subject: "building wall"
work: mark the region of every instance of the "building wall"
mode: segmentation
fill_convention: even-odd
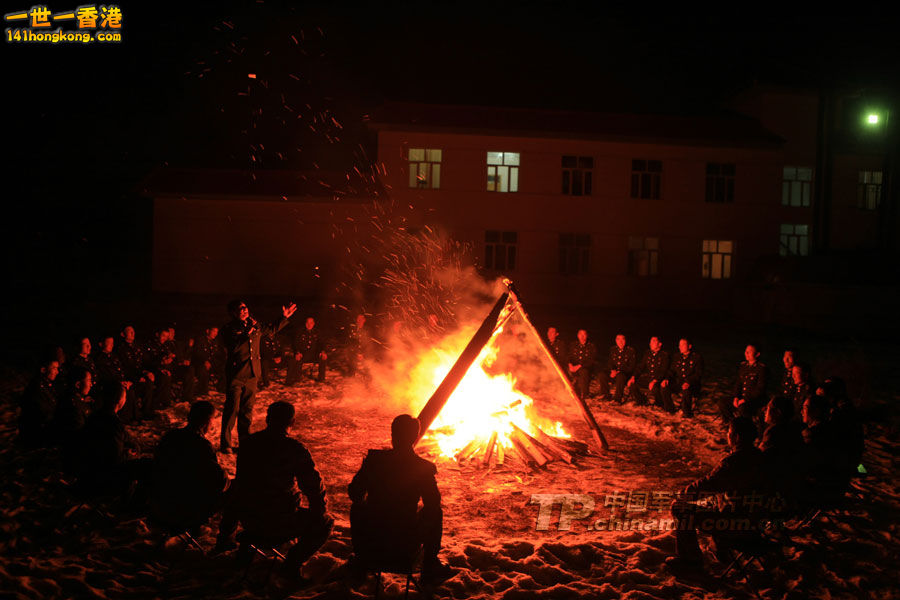
[[[343,225],[363,222],[364,205],[355,203],[309,202],[279,202],[250,199],[163,197],[154,198],[153,269],[153,290],[193,293],[274,294],[301,297],[331,297],[334,292],[334,286],[341,276],[341,258],[347,254],[341,235],[332,235],[347,228]]]
[[[775,150],[489,136],[381,130],[378,138],[379,160],[384,163],[392,197],[414,206],[423,222],[443,227],[456,237],[471,242],[482,252],[485,230],[515,231],[518,235],[516,268],[504,274],[516,280],[521,290],[538,302],[611,306],[657,307],[728,307],[735,282],[748,279],[758,258],[777,255],[779,224],[805,221],[807,212],[780,206],[782,154]],[[519,192],[502,193],[486,191],[486,151],[520,152]],[[440,190],[410,188],[406,155],[409,147],[442,149]],[[735,240],[733,280],[710,280],[701,278],[701,244],[704,239]],[[559,268],[559,233],[590,233],[591,239],[590,270],[585,275],[562,275]],[[663,160],[661,196],[658,200],[630,198],[631,159]],[[594,160],[592,196],[562,195],[562,155],[591,156]],[[628,236],[659,237],[659,274],[653,278],[628,275]],[[705,203],[706,162],[735,163],[735,202],[724,204]]]

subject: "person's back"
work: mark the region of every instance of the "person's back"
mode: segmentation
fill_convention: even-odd
[[[392,423],[392,450],[370,450],[347,489],[351,502],[351,531],[354,553],[360,568],[374,560],[402,563],[410,560],[420,546],[424,548],[423,575],[426,579],[441,580],[453,576],[453,570],[442,564],[438,557],[442,534],[442,518],[441,499],[435,478],[436,470],[434,464],[417,456],[413,448],[419,434],[419,421],[408,415],[399,415]],[[421,498],[422,510],[417,509]]]
[[[19,425],[20,438],[25,445],[30,447],[43,446],[49,442],[50,430],[50,425],[57,407],[57,399],[54,383],[59,371],[59,363],[54,359],[48,358],[41,367],[39,373],[29,384],[22,397]]]
[[[348,488],[351,499],[357,501],[365,499],[367,509],[377,518],[388,521],[395,525],[402,523],[415,523],[420,498],[428,508],[435,504],[439,509],[440,495],[435,481],[436,469],[433,463],[422,458],[413,453],[395,449],[369,450],[359,471]]]

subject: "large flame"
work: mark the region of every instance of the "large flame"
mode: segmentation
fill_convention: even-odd
[[[533,436],[539,436],[538,429],[549,435],[559,437],[570,437],[561,423],[542,419],[536,412],[533,399],[517,388],[517,380],[513,372],[490,374],[498,354],[502,328],[498,328],[445,405],[425,437],[436,442],[442,456],[452,458],[465,448],[486,447],[493,433],[497,433],[497,443],[507,448],[512,445],[509,436],[513,433],[514,425]],[[461,335],[433,353],[438,360],[435,366],[433,358],[426,361],[425,368],[431,370],[430,393],[439,385],[452,367],[468,336]]]

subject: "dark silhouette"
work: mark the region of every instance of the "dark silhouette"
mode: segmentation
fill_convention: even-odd
[[[240,553],[249,554],[249,543],[261,539],[272,544],[278,544],[300,538],[287,554],[284,569],[285,574],[298,574],[300,566],[322,546],[331,532],[333,520],[326,512],[326,498],[323,483],[310,454],[302,443],[287,435],[294,418],[293,405],[279,401],[270,405],[267,412],[265,429],[245,438],[238,454],[236,475],[219,530],[218,547],[223,548],[231,545],[239,521],[244,531]],[[300,493],[307,499],[308,509],[300,506]]]
[[[20,441],[27,447],[42,447],[51,442],[51,434],[50,425],[57,407],[57,396],[55,387],[55,381],[59,373],[60,366],[55,355],[49,353],[40,368],[39,372],[28,385],[22,397],[19,424]]]
[[[295,303],[282,308],[283,318],[276,324],[262,325],[250,316],[248,306],[242,301],[232,301],[227,307],[234,319],[223,328],[223,340],[226,351],[225,375],[226,379],[226,399],[223,409],[220,442],[220,451],[227,454],[232,453],[232,431],[237,420],[238,442],[249,437],[249,431],[252,420],[252,412],[258,380],[261,375],[260,349],[262,335],[274,335],[286,326],[290,317],[296,310]]]
[[[720,412],[723,422],[727,423],[736,415],[757,419],[761,410],[766,404],[767,369],[766,365],[759,361],[760,352],[755,344],[750,344],[746,346],[744,354],[745,360],[740,363],[733,391],[733,396],[720,398],[719,403]]]
[[[319,335],[314,318],[308,317],[305,322],[304,328],[294,337],[292,348],[294,354],[288,366],[288,372],[286,378],[286,384],[290,385],[298,382],[301,378],[302,365],[307,364],[315,364],[317,368],[317,381],[325,381],[327,355]]]
[[[728,439],[732,451],[706,476],[688,485],[672,504],[672,514],[678,523],[676,534],[676,556],[667,560],[667,564],[676,568],[685,567],[698,568],[701,564],[701,555],[696,532],[703,531],[712,534],[716,547],[716,556],[721,560],[727,560],[733,541],[754,532],[767,502],[771,500],[768,490],[763,453],[754,445],[757,431],[753,421],[746,417],[737,417],[729,424]],[[717,501],[715,505],[699,506],[693,502],[699,497]]]
[[[191,405],[187,426],[172,430],[163,436],[156,450],[154,458],[150,507],[154,521],[174,531],[190,530],[204,524],[222,504],[223,496],[228,479],[217,461],[215,452],[210,442],[206,439],[215,411],[213,405],[207,401],[200,400]]]
[[[360,568],[375,561],[393,563],[403,566],[404,560],[408,565],[420,547],[424,547],[423,576],[427,579],[447,578],[451,574],[438,558],[441,543],[443,514],[440,494],[435,480],[436,470],[434,464],[416,455],[414,445],[419,433],[419,421],[408,415],[400,415],[391,423],[392,450],[370,450],[348,487],[348,493],[351,500],[351,529],[354,553]],[[421,499],[422,509],[417,508]]]

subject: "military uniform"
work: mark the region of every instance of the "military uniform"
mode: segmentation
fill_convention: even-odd
[[[657,405],[663,407],[668,413],[674,413],[675,409],[671,397],[671,392],[668,386],[662,386],[662,382],[668,378],[670,361],[668,352],[661,349],[656,352],[646,351],[634,374],[636,384],[642,379],[647,379],[648,389],[647,398]],[[651,389],[648,384],[655,381],[655,385]],[[641,404],[647,402],[642,397]],[[636,393],[640,398],[640,392]]]
[[[595,345],[589,341],[583,344],[576,340],[569,350],[567,363],[573,365],[579,365],[582,367],[574,373],[565,369],[572,380],[577,394],[583,399],[587,397],[589,393],[589,388],[592,372],[596,362],[597,352]]]
[[[285,563],[290,568],[298,568],[325,543],[333,525],[333,520],[327,515],[325,489],[320,475],[309,452],[302,443],[279,431],[267,427],[242,440],[237,462],[234,484],[220,527],[219,541],[232,539],[239,520],[245,532],[270,539],[299,540],[288,552]],[[308,508],[300,506],[301,494],[306,498]]]
[[[51,441],[49,428],[57,406],[57,397],[54,383],[43,372],[32,380],[23,395],[19,420],[19,431],[22,442],[28,446],[33,447],[43,446]]]
[[[780,393],[783,396],[787,398],[794,398],[795,386],[791,369],[785,369],[781,378]]]
[[[317,381],[325,381],[326,362],[320,358],[320,353],[324,351],[316,328],[309,330],[304,327],[298,335],[293,340],[292,348],[294,355],[290,360],[285,384],[290,385],[300,380],[302,367],[303,364],[316,364],[318,368]],[[296,353],[301,355],[300,361],[296,360]]]
[[[633,347],[627,346],[621,349],[615,345],[610,348],[607,364],[607,368],[601,378],[601,393],[608,394],[612,386],[612,400],[620,403],[624,401],[624,395],[625,385],[634,372],[636,364],[636,353]],[[617,371],[616,377],[610,379],[609,374],[613,370]]]
[[[154,339],[147,346],[143,352],[144,370],[152,373],[154,377],[154,394],[149,406],[144,407],[144,416],[151,416],[157,409],[168,407],[172,401],[172,371],[174,359],[169,346]]]
[[[557,362],[564,366],[565,360],[567,356],[566,351],[565,344],[562,339],[562,336],[558,335],[553,342],[547,341],[547,345]]]
[[[209,391],[209,385],[211,374],[217,372],[217,368],[221,363],[222,347],[218,337],[211,340],[205,336],[201,339],[196,341],[192,350],[191,367],[196,382],[195,393],[200,396],[206,395]]]
[[[811,384],[808,382],[802,382],[801,384],[793,386],[793,392],[790,397],[793,405],[795,418],[802,419],[802,408],[807,399],[814,393]]]
[[[684,416],[689,417],[693,416],[693,406],[699,396],[703,371],[703,360],[701,355],[692,349],[687,355],[677,352],[671,363],[669,380],[672,393],[681,394],[682,411]],[[681,389],[684,383],[688,384],[687,389]]]
[[[108,353],[101,351],[95,356],[95,363],[97,371],[97,378],[96,383],[98,391],[98,396],[117,393],[120,387],[127,381],[123,367],[117,355],[113,352]],[[119,412],[120,419],[127,423],[136,419],[138,415],[138,403],[133,385],[128,387],[126,394],[126,404]]]
[[[258,378],[261,374],[260,349],[262,335],[275,335],[288,324],[288,318],[283,318],[276,324],[262,325],[251,318],[245,322],[235,318],[221,329],[226,353],[225,375],[226,383],[226,399],[223,408],[220,446],[223,450],[232,448],[232,431],[236,420],[239,440],[249,437],[249,430],[252,420],[252,408],[254,404]]]
[[[721,398],[719,402],[720,413],[724,421],[729,423],[736,413],[759,421],[759,412],[767,403],[766,387],[767,373],[766,365],[759,361],[752,364],[745,360],[740,363],[737,377],[733,391],[733,396],[729,398]],[[744,401],[736,410],[734,406],[734,397]]]
[[[68,372],[70,376],[77,373],[82,369],[87,371],[91,374],[92,382],[97,382],[97,372],[96,365],[92,356],[84,356],[80,354],[73,358],[69,366]]]
[[[122,338],[117,344],[114,351],[121,367],[125,381],[131,382],[129,393],[131,406],[126,405],[120,415],[124,412],[124,420],[136,419],[139,414],[150,415],[153,410],[153,401],[155,390],[155,383],[151,381],[145,376],[143,352],[136,344],[127,342]]]
[[[348,487],[348,494],[352,502],[350,514],[352,543],[355,556],[364,563],[387,554],[409,554],[420,545],[424,546],[424,561],[426,565],[438,562],[442,533],[442,519],[441,496],[436,483],[436,468],[434,464],[410,451],[389,450],[370,450]],[[421,498],[423,508],[417,509]]]

